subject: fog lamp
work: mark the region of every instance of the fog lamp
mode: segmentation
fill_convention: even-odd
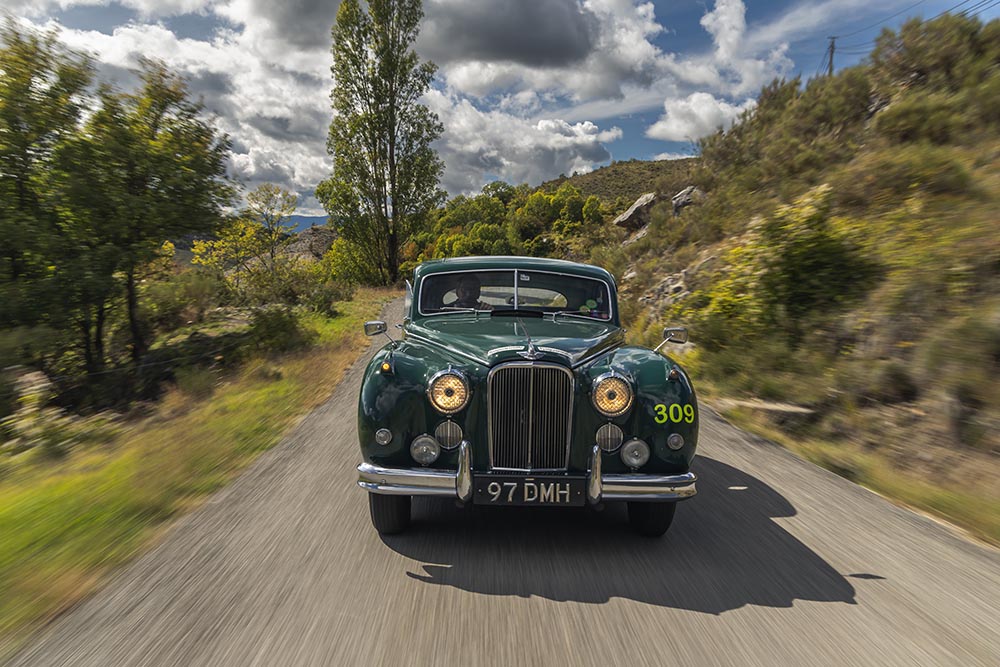
[[[667,444],[669,448],[673,450],[677,450],[681,449],[684,445],[684,440],[682,436],[678,433],[674,433],[669,435],[667,439]]]
[[[624,414],[632,404],[633,396],[632,390],[628,382],[620,376],[612,374],[607,374],[598,378],[594,383],[592,393],[592,400],[595,407],[600,413],[608,417],[618,416]]]
[[[380,445],[384,446],[389,444],[392,439],[392,435],[391,431],[385,428],[381,428],[376,431],[375,436],[375,441]]]
[[[444,449],[451,449],[457,446],[461,441],[463,436],[463,432],[460,426],[451,420],[447,420],[439,424],[436,428],[434,434],[435,438]]]
[[[640,439],[633,439],[623,444],[621,452],[621,459],[630,469],[637,469],[649,462],[650,452],[648,445]]]
[[[449,369],[435,374],[431,379],[428,386],[428,397],[434,407],[439,411],[445,414],[452,414],[458,412],[466,406],[469,398],[469,391],[468,384],[464,376],[458,372]]]
[[[597,431],[596,436],[596,441],[602,450],[608,452],[612,452],[620,446],[623,440],[623,433],[620,427],[611,423],[603,424]]]
[[[411,444],[410,449],[411,455],[414,460],[422,465],[429,465],[437,460],[440,454],[441,450],[440,446],[434,438],[427,434],[416,437]]]

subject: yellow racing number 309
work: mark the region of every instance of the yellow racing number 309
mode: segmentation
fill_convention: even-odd
[[[654,406],[656,414],[654,419],[656,423],[663,424],[668,422],[677,423],[693,423],[695,416],[695,412],[694,407],[690,404],[682,404],[673,403],[669,407],[663,404],[658,404]]]

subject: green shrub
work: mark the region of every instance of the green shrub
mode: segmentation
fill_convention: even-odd
[[[894,102],[887,108],[878,113],[875,119],[875,128],[878,133],[897,143],[927,141],[936,144],[945,144],[955,138],[963,129],[963,118],[955,97],[941,94],[927,94],[913,93]]]
[[[106,415],[100,414],[85,418],[75,417],[49,404],[54,394],[52,383],[41,372],[30,372],[17,379],[15,386],[18,397],[18,406],[16,411],[0,420],[0,433],[5,434],[5,440],[0,446],[0,456],[36,452],[44,458],[59,458],[64,456],[75,446],[91,442],[104,442],[113,437],[117,430],[113,421]]]
[[[969,191],[971,184],[970,174],[950,150],[924,143],[920,143],[863,153],[833,177],[832,184],[838,204],[849,206],[875,206],[897,203],[900,197],[918,191],[934,194],[948,194],[959,195]]]
[[[897,360],[889,360],[874,365],[874,372],[872,376],[872,382],[866,393],[871,398],[882,403],[890,404],[915,401],[919,394],[919,388],[906,365]]]
[[[337,315],[337,303],[353,299],[354,287],[350,283],[334,279],[317,281],[307,287],[301,300],[304,305],[311,310],[329,316]]]
[[[145,316],[152,326],[163,332],[172,331],[190,322],[201,322],[208,310],[220,304],[224,295],[225,285],[216,275],[209,271],[198,269],[188,269],[171,276],[165,280],[152,282],[144,287],[141,304]]]
[[[323,261],[329,263],[333,268],[337,277],[350,284],[379,284],[381,280],[378,267],[373,265],[370,254],[359,247],[339,237],[327,252]]]
[[[253,315],[251,327],[251,336],[258,348],[268,352],[282,352],[297,349],[308,345],[315,335],[302,326],[294,311],[285,307],[269,307],[257,310]]]
[[[876,41],[876,47],[871,54],[871,71],[876,93],[884,99],[890,99],[900,92],[905,93],[917,89],[954,92],[981,79],[996,63],[988,55],[996,36],[995,29],[990,33],[977,18],[949,12],[929,22],[915,17],[906,21],[897,31],[884,30]]]
[[[217,373],[213,369],[197,366],[189,366],[176,369],[174,375],[176,385],[181,392],[195,399],[202,400],[208,398],[213,394],[218,382]]]
[[[961,104],[967,111],[971,124],[978,124],[984,127],[988,132],[996,130],[1000,125],[1000,68],[991,74],[992,75],[979,85],[966,91],[962,97]]]

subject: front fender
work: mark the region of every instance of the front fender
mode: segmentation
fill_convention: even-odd
[[[431,375],[449,366],[464,373],[469,380],[472,399],[466,407],[450,418],[466,429],[468,424],[485,423],[484,403],[481,397],[481,378],[486,369],[449,356],[429,346],[404,340],[395,347],[387,345],[377,352],[367,366],[362,382],[358,404],[358,433],[361,452],[365,462],[383,466],[409,467],[415,465],[409,453],[409,444],[420,434],[433,434],[436,426],[447,418],[435,410],[427,398],[426,389]],[[455,468],[458,462],[457,450],[445,450],[435,464],[434,468]],[[375,430],[387,427],[392,433],[392,440],[386,446],[375,443]],[[382,363],[389,363],[389,372],[382,372]]]
[[[621,427],[626,441],[632,437],[644,440],[651,448],[651,459],[640,472],[661,473],[676,473],[688,471],[696,452],[700,417],[695,391],[688,375],[676,361],[646,348],[635,346],[625,346],[606,356],[583,372],[591,384],[599,376],[611,370],[629,379],[635,391],[634,405],[624,416],[610,419],[601,416],[591,404],[587,424],[579,424],[581,433],[593,434],[601,424],[611,421]],[[626,472],[628,469],[616,453],[602,453],[602,462],[605,472]],[[684,438],[684,445],[677,451],[667,446],[667,438],[675,432]],[[671,372],[676,371],[672,379]]]

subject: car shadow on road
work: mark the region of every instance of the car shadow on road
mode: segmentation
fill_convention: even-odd
[[[773,521],[797,514],[795,508],[770,486],[734,467],[700,456],[693,467],[699,476],[699,496],[680,505],[671,531],[661,539],[642,538],[629,530],[624,504],[611,504],[601,512],[579,509],[457,507],[449,501],[425,499],[414,500],[414,524],[406,534],[382,538],[388,547],[423,564],[422,571],[405,573],[413,579],[487,595],[539,596],[553,600],[601,603],[617,597],[663,606],[715,614],[749,605],[788,607],[796,600],[855,603],[855,591],[850,582],[816,553]]]

